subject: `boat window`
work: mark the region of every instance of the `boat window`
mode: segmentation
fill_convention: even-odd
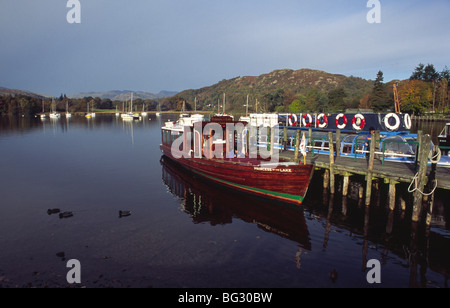
[[[342,153],[347,154],[351,154],[352,152],[352,145],[347,144],[343,144]]]
[[[354,135],[347,135],[349,136],[345,136],[342,141],[342,143],[353,143],[354,139],[355,141],[356,136]]]

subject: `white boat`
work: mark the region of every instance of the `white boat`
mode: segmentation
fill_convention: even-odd
[[[141,120],[142,118],[139,114],[135,113],[133,113],[133,93],[131,93],[131,97],[130,112],[126,113],[123,113],[121,116],[123,120]]]
[[[161,116],[161,106],[159,101],[158,106],[158,112],[157,110],[156,115],[157,117]]]
[[[58,119],[62,116],[60,114],[56,112],[56,106],[54,100],[52,100],[52,111],[49,116],[51,120],[52,119]]]
[[[91,118],[95,117],[95,113],[90,113],[89,110],[89,102],[87,105],[87,112],[85,116],[85,117],[89,119],[90,118]]]
[[[66,117],[67,118],[71,118],[72,116],[73,115],[69,112],[68,103],[67,101],[66,106],[66,115],[65,113]]]
[[[45,119],[46,119],[45,109],[44,102],[43,100],[42,102],[42,114],[40,114],[40,118],[44,120]]]
[[[143,104],[143,112],[142,110],[141,116],[145,117],[149,114],[145,111],[145,104]]]

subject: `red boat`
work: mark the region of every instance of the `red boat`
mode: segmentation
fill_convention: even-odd
[[[307,192],[314,169],[312,165],[301,165],[296,163],[280,161],[273,162],[270,158],[264,159],[259,155],[252,157],[246,150],[241,153],[230,148],[229,144],[236,144],[238,140],[244,140],[245,129],[240,136],[235,130],[231,136],[228,132],[224,134],[204,133],[208,126],[212,124],[226,129],[227,125],[239,125],[247,127],[248,123],[235,121],[230,117],[224,116],[220,117],[214,117],[209,121],[203,121],[198,117],[193,117],[192,122],[184,118],[177,123],[167,121],[162,129],[162,140],[161,149],[163,154],[188,170],[207,179],[235,189],[268,198],[290,203],[301,204]],[[185,146],[178,151],[181,143]],[[227,140],[229,135],[234,140]],[[224,140],[218,137],[225,136]]]

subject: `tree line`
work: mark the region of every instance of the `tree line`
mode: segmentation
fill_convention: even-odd
[[[315,112],[342,112],[348,109],[371,109],[377,112],[393,111],[395,106],[394,93],[394,85],[397,89],[401,112],[413,114],[422,114],[428,112],[450,113],[449,92],[449,86],[450,72],[447,66],[439,73],[433,64],[418,64],[408,80],[396,80],[385,83],[382,70],[378,72],[372,89],[366,87],[355,89],[358,85],[355,80],[350,77],[347,83],[336,88],[326,91],[315,88],[305,89],[300,95],[291,89],[283,88],[274,89],[261,93],[254,93],[251,104],[251,111],[265,112],[292,113]],[[91,97],[72,99],[63,94],[52,103],[51,99],[36,98],[23,95],[10,95],[0,96],[0,115],[33,115],[43,111],[49,112],[54,105],[57,112],[64,112],[68,106],[70,112],[86,112],[89,104],[89,110],[107,110],[130,111],[130,102],[117,101]],[[178,96],[161,99],[145,100],[138,98],[133,101],[133,111],[179,111],[184,108],[188,111],[196,109],[201,110],[215,111],[219,110],[222,104],[222,92],[211,94],[207,101],[198,101],[196,106],[188,99]],[[227,111],[238,112],[245,111],[246,88],[238,88],[233,95],[227,96]],[[232,109],[239,105],[239,110]]]
[[[126,102],[120,101],[113,101],[110,99],[105,99],[90,97],[86,97],[78,99],[72,99],[63,94],[58,98],[54,99],[42,98],[37,98],[19,94],[0,95],[0,115],[34,115],[43,112],[48,112],[52,111],[54,106],[57,112],[65,112],[68,108],[70,113],[81,112],[87,112],[89,106],[90,111],[108,111],[118,110],[119,112],[126,111],[130,111],[131,106],[130,101]],[[143,100],[139,98],[133,101],[133,111],[154,111],[158,110],[159,100]]]

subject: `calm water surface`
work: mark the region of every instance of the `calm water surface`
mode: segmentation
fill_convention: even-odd
[[[368,211],[352,195],[348,200],[323,194],[321,174],[315,174],[303,209],[265,201],[212,185],[183,171],[166,159],[162,159],[159,148],[161,120],[152,116],[138,122],[126,122],[109,115],[90,120],[80,117],[56,120],[0,118],[0,276],[0,287],[66,287],[67,261],[74,258],[81,262],[82,287],[252,287],[256,288],[337,287],[375,287],[366,281],[366,260],[375,259],[381,261],[381,287],[446,287],[450,271],[450,233],[448,227],[449,207],[442,201],[449,197],[444,193],[438,194],[433,227],[428,235],[419,228],[417,232],[411,226],[409,213],[397,210],[391,215],[385,210],[386,198],[383,187]],[[57,215],[48,215],[47,210],[53,208],[73,212],[73,217],[62,219]],[[335,269],[339,278],[334,283],[328,274]],[[119,210],[131,211],[131,216],[119,218]],[[357,191],[359,183],[354,182],[350,192]]]

